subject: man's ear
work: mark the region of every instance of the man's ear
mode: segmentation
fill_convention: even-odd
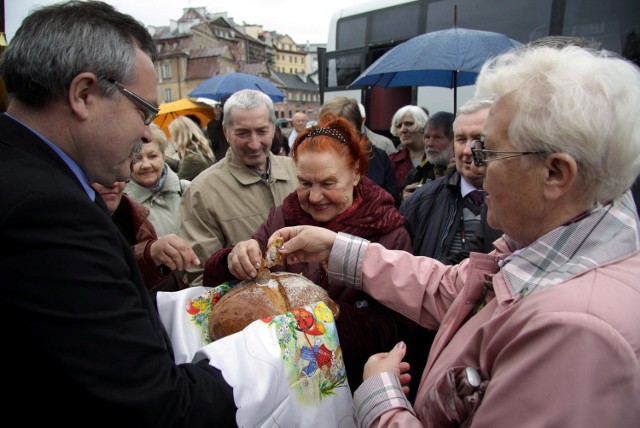
[[[96,101],[99,94],[100,89],[97,78],[93,73],[87,72],[83,72],[74,77],[69,85],[68,98],[69,103],[72,113],[81,119],[87,119],[89,116],[89,112],[90,108],[96,105]]]
[[[557,200],[565,194],[569,192],[575,183],[578,177],[578,168],[576,160],[570,155],[565,153],[552,153],[545,158],[544,163],[546,167],[546,173],[544,177],[544,193],[546,198],[550,200]]]

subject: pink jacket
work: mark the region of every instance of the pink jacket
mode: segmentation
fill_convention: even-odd
[[[415,257],[400,251],[391,252],[376,244],[369,244],[362,265],[363,290],[381,302],[428,328],[439,328],[418,390],[413,412],[401,406],[383,414],[375,426],[428,427],[465,426],[480,427],[594,427],[637,427],[640,422],[640,279],[633,272],[640,272],[640,252],[586,271],[563,282],[520,299],[513,296],[501,272],[493,277],[494,296],[490,291],[486,305],[476,316],[469,318],[483,290],[484,274],[497,272],[496,261],[511,253],[507,244],[502,238],[495,243],[497,250],[488,255],[473,253],[468,261],[453,267],[443,265],[429,258]],[[447,379],[448,374],[457,374],[466,367],[476,368],[483,382],[484,396],[476,394],[477,403],[461,403]],[[377,288],[375,284],[392,285]],[[359,390],[354,397],[357,405]]]

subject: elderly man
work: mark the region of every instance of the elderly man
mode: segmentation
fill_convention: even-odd
[[[372,356],[364,369],[364,382],[353,395],[358,426],[414,426],[623,427],[636,427],[640,418],[640,330],[640,249],[638,213],[628,190],[640,171],[640,70],[630,62],[610,53],[571,46],[561,49],[529,46],[501,55],[484,66],[477,80],[476,97],[495,98],[480,140],[474,143],[473,153],[476,166],[486,165],[485,189],[489,224],[506,232],[495,244],[496,250],[487,255],[474,253],[458,265],[448,267],[433,259],[392,251],[359,238],[306,227],[284,228],[274,234],[286,238],[280,253],[290,262],[307,260],[328,261],[329,279],[362,290],[424,326],[438,329],[413,407],[404,399],[407,366],[401,362],[407,348],[401,342],[388,353]]]
[[[292,124],[293,128],[294,128],[289,136],[288,141],[289,151],[290,151],[299,133],[306,129],[306,125],[308,121],[308,116],[303,112],[296,112],[292,118]]]
[[[454,116],[452,113],[440,111],[433,114],[428,120],[424,136],[424,143],[425,157],[419,165],[414,168],[409,172],[402,186],[403,190],[403,199],[407,199],[419,187],[425,183],[446,175],[447,169],[453,157],[453,143],[454,135],[453,126]]]
[[[261,92],[253,90],[245,90],[234,93],[224,104],[223,123],[224,133],[230,147],[225,157],[218,163],[199,174],[182,197],[181,207],[182,225],[178,235],[191,245],[200,260],[207,260],[210,255],[222,248],[232,246],[241,241],[248,239],[266,218],[271,208],[282,203],[284,197],[295,189],[297,181],[296,168],[291,158],[272,154],[271,147],[275,130],[275,113],[273,104],[269,97]],[[191,283],[198,285],[202,282],[203,267],[194,265],[188,271]]]
[[[473,164],[472,142],[480,137],[492,103],[492,99],[477,99],[473,98],[461,107],[453,124],[454,138],[455,167],[446,176],[427,183],[415,191],[413,195],[402,203],[400,210],[406,218],[406,226],[412,239],[414,255],[427,256],[448,264],[460,261],[468,255],[470,249],[468,243],[475,235],[476,230],[480,227],[483,202],[482,187],[485,174],[485,166],[479,167]],[[450,158],[450,152],[442,148],[438,153],[442,163]],[[490,240],[497,239],[502,233],[489,228],[490,232],[484,239]],[[430,119],[439,117],[437,112]]]
[[[128,178],[133,152],[152,138],[149,126],[158,111],[155,66],[157,55],[154,39],[138,21],[101,2],[73,2],[39,8],[24,20],[0,61],[0,71],[11,98],[6,114],[0,115],[0,185],[3,190],[0,206],[0,253],[2,309],[0,315],[6,347],[0,358],[4,372],[2,382],[7,391],[2,414],[8,420],[26,420],[33,426],[78,426],[80,415],[92,415],[99,426],[235,426],[236,409],[232,390],[218,370],[206,362],[176,365],[170,343],[129,245],[114,223],[101,196],[90,186],[93,181],[108,186]],[[200,262],[188,249],[179,257],[170,257],[178,270]],[[36,402],[46,402],[46,410],[29,411]]]

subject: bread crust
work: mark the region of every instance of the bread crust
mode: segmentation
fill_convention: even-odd
[[[247,280],[241,282],[222,297],[212,309],[209,321],[209,334],[212,339],[217,340],[228,335],[239,332],[253,321],[278,315],[322,300],[331,310],[336,319],[339,315],[339,306],[330,298],[325,290],[301,275],[287,272],[272,273],[267,285]]]

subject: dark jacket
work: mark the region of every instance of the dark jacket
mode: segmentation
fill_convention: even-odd
[[[151,246],[158,238],[153,225],[148,219],[150,213],[149,209],[123,194],[121,200],[112,217],[118,228],[130,245],[142,274],[146,288],[151,291],[177,291],[188,287],[188,282],[185,273],[172,271],[165,267],[156,267],[150,253]]]
[[[461,221],[463,205],[460,187],[461,178],[456,170],[452,169],[445,176],[429,182],[418,188],[408,200],[404,201],[400,208],[401,213],[405,216],[407,229],[412,239],[413,254],[434,258],[446,264],[455,264],[467,257],[470,249],[469,242],[474,237],[469,237],[464,251],[452,257],[448,256],[449,249]],[[488,244],[488,252],[492,250],[491,242],[501,236],[501,232],[491,229],[486,222],[486,215],[481,215],[481,222],[477,229],[487,236],[475,241],[473,250],[486,249],[485,240],[492,239]]]
[[[447,174],[447,166],[435,166],[425,158],[419,165],[410,170],[406,177],[404,182],[401,184],[403,188],[410,184],[417,183],[422,184],[434,180]]]
[[[401,201],[401,194],[391,161],[385,151],[377,147],[372,145],[372,155],[369,160],[367,177],[384,189],[393,196],[397,207],[398,207]]]
[[[191,181],[201,172],[215,163],[215,159],[210,159],[198,150],[188,150],[180,160],[179,167],[177,172],[178,176],[181,180],[187,180]]]
[[[207,138],[209,139],[210,145],[215,157],[214,163],[219,161],[224,158],[227,151],[230,146],[225,137],[222,125],[222,117],[218,120],[214,120],[210,122],[207,126],[206,131]]]
[[[373,299],[363,292],[328,283],[325,269],[318,263],[301,263],[274,267],[274,271],[287,271],[301,274],[326,289],[329,295],[340,307],[340,315],[335,321],[345,361],[350,388],[354,391],[362,382],[363,365],[373,353],[389,351],[398,341],[403,340],[407,343],[408,359],[422,362],[423,368],[428,348],[422,345],[431,341],[423,339],[431,334],[403,316]],[[273,232],[283,227],[304,224],[325,227],[333,231],[349,233],[382,244],[387,248],[410,251],[411,245],[409,237],[403,226],[404,220],[395,207],[393,198],[364,176],[355,191],[354,207],[328,224],[320,224],[301,209],[296,192],[292,192],[284,201],[282,205],[272,208],[267,219],[252,236],[260,245],[264,254],[268,239]],[[224,248],[210,256],[205,265],[204,284],[211,286],[233,279],[227,268],[227,257],[232,248]],[[421,376],[421,369],[416,362],[411,376],[418,382]]]
[[[175,365],[171,346],[128,244],[112,220],[102,199],[97,195],[95,203],[91,201],[78,179],[59,156],[34,133],[6,115],[0,115],[0,186],[4,189],[0,206],[0,267],[4,273],[0,285],[0,323],[5,326],[3,338],[8,347],[0,356],[0,364],[4,367],[3,386],[8,393],[3,401],[3,416],[10,420],[25,419],[24,409],[39,401],[46,402],[46,411],[29,411],[27,417],[31,425],[85,426],[88,421],[78,415],[95,415],[92,424],[100,426],[235,426],[235,406],[231,389],[218,371],[206,363]]]

